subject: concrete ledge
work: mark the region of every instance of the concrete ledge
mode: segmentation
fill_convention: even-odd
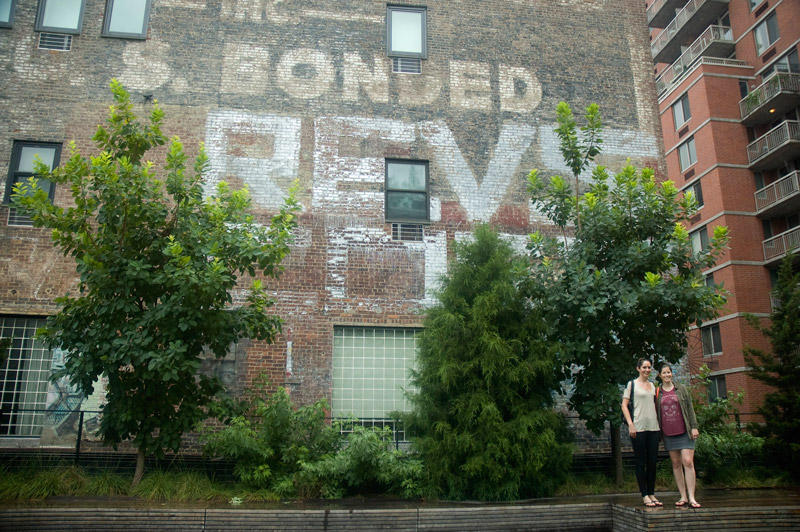
[[[159,504],[139,501],[120,507],[91,507],[91,502],[81,501],[83,507],[62,505],[57,506],[0,508],[0,531],[19,532],[79,531],[102,532],[340,532],[363,531],[420,532],[517,532],[540,531],[589,532],[631,532],[644,530],[664,532],[677,532],[686,530],[725,531],[761,530],[800,531],[800,493],[781,491],[760,494],[745,491],[719,494],[701,509],[678,509],[669,505],[656,509],[642,507],[638,496],[616,496],[587,498],[585,502],[575,503],[568,499],[536,501],[506,505],[468,504],[415,505],[402,503],[389,507],[342,505],[331,500],[330,506],[314,507],[310,505],[294,508],[288,505],[270,508],[238,507],[205,507],[161,508],[141,507]]]

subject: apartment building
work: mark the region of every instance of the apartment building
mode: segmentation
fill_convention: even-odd
[[[58,308],[53,300],[75,286],[74,264],[51,247],[48,235],[7,205],[13,183],[30,175],[34,154],[53,167],[66,159],[69,140],[86,154],[94,152],[90,139],[110,105],[109,80],[117,77],[130,91],[140,117],[147,114],[155,98],[166,112],[165,133],[179,136],[192,157],[202,141],[210,158],[209,187],[221,180],[251,189],[257,216],[265,219],[275,211],[293,181],[298,180],[302,211],[294,245],[281,280],[273,286],[285,331],[274,345],[242,342],[224,360],[205,362],[234,392],[265,371],[273,383],[285,385],[300,405],[327,397],[335,416],[352,414],[379,422],[391,411],[405,409],[402,390],[414,361],[416,337],[440,275],[446,271],[450,242],[468,236],[477,223],[491,223],[519,243],[545,220],[529,203],[526,176],[533,167],[545,173],[565,172],[554,131],[556,104],[566,99],[579,111],[595,101],[601,106],[607,127],[601,164],[619,168],[629,156],[637,166],[664,166],[643,3],[639,0],[413,0],[0,0],[0,198],[0,337],[13,339],[10,357],[0,368],[0,445],[72,445],[79,424],[91,433],[91,414],[80,419],[78,411],[96,411],[103,396],[82,397],[66,382],[48,382],[61,358],[32,339],[37,326]],[[66,205],[70,191],[50,186],[52,201]],[[158,165],[164,150],[148,156]]]
[[[741,349],[746,345],[769,350],[769,342],[746,322],[745,313],[767,317],[775,303],[769,296],[779,263],[789,250],[800,248],[800,115],[800,63],[797,52],[800,41],[800,1],[787,0],[647,0],[647,14],[668,175],[684,192],[692,191],[701,206],[690,227],[692,242],[699,248],[706,246],[715,226],[726,225],[731,233],[730,249],[706,275],[706,283],[722,284],[730,293],[728,303],[720,317],[691,332],[689,366],[694,373],[704,363],[712,370],[710,393],[712,398],[743,390],[747,396],[742,412],[753,412],[765,392],[763,384],[748,378]]]

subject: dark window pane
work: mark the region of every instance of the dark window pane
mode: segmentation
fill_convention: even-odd
[[[428,216],[427,211],[427,193],[387,191],[387,217],[391,220],[427,220]]]

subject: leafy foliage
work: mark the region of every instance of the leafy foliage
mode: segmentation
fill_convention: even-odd
[[[593,170],[588,191],[579,196],[572,195],[566,181],[558,175],[544,181],[535,169],[529,176],[530,190],[535,205],[562,229],[563,239],[559,241],[538,232],[531,236],[533,296],[540,300],[553,327],[553,338],[560,342],[558,365],[575,386],[570,403],[591,430],[599,434],[607,421],[615,428],[621,424],[620,385],[630,379],[638,357],[644,356],[676,362],[685,352],[685,333],[691,323],[712,317],[725,300],[715,287],[706,287],[701,280],[701,269],[714,263],[727,241],[726,227],[715,227],[710,247],[697,253],[693,251],[685,225],[696,209],[696,202],[689,192],[682,197],[671,181],[656,183],[652,169],[637,170],[629,164],[614,176],[601,165]],[[562,127],[563,116],[571,112],[564,102],[558,106],[559,127],[556,131],[566,149],[565,160],[573,170],[580,169],[571,162],[581,160],[574,142],[563,143],[566,136],[577,137],[574,121]],[[600,134],[600,117],[595,105],[587,110],[588,135],[596,142]],[[574,229],[574,239],[570,242],[568,229]],[[596,152],[587,152],[589,160]]]
[[[90,394],[101,375],[107,379],[106,399],[99,431],[107,445],[130,439],[141,453],[163,454],[164,449],[178,450],[182,434],[207,415],[207,408],[222,385],[216,379],[198,372],[205,351],[222,358],[231,344],[244,337],[271,341],[280,329],[280,317],[266,313],[272,304],[261,280],[253,280],[245,304],[233,307],[231,293],[243,276],[278,276],[281,260],[288,252],[297,205],[292,194],[268,226],[260,225],[248,211],[251,203],[247,189],[233,190],[222,182],[216,190],[216,196],[204,199],[203,176],[209,164],[202,148],[191,173],[186,167],[186,157],[179,139],[171,139],[161,180],[144,156],[151,149],[168,142],[161,129],[164,113],[155,103],[148,124],[138,123],[128,94],[118,81],[110,83],[114,99],[106,125],[99,125],[93,139],[101,153],[86,159],[71,142],[68,162],[51,173],[39,161],[36,174],[71,190],[73,206],[54,206],[33,179],[15,187],[14,205],[30,215],[37,227],[51,228],[53,242],[65,255],[73,256],[80,279],[76,292],[57,299],[62,310],[50,318],[42,335],[49,346],[67,351],[64,372],[83,393]]]
[[[552,410],[552,392],[557,386],[553,369],[556,354],[545,337],[545,324],[539,309],[531,306],[520,286],[526,278],[526,261],[514,256],[511,246],[485,226],[476,228],[474,241],[454,245],[456,256],[438,294],[439,304],[429,310],[422,335],[413,382],[418,392],[410,394],[414,409],[406,418],[406,426],[423,461],[428,482],[436,495],[451,499],[507,500],[551,494],[570,466],[571,452],[562,418]]]
[[[247,488],[259,490],[265,499],[277,497],[337,497],[360,493],[389,493],[406,497],[420,496],[421,463],[403,453],[392,449],[391,429],[368,429],[353,424],[349,436],[342,436],[339,425],[326,423],[327,400],[322,399],[313,404],[296,408],[285,389],[279,388],[272,394],[268,393],[268,383],[262,379],[249,394],[249,410],[233,417],[229,425],[217,431],[208,430],[204,436],[206,453],[236,460],[234,472]]]
[[[756,317],[750,317],[750,322],[770,339],[773,351],[769,352],[747,347],[744,351],[745,360],[752,369],[749,375],[771,386],[773,390],[766,395],[763,404],[758,410],[765,420],[765,425],[756,427],[757,433],[767,438],[767,445],[772,455],[795,476],[800,475],[800,412],[800,330],[800,274],[792,269],[796,256],[790,253],[783,261],[779,271],[777,283],[773,292],[779,302],[771,316],[770,324],[764,328]]]

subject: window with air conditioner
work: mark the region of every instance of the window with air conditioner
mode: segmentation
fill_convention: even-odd
[[[84,0],[40,0],[38,8],[35,26],[35,31],[72,34],[79,34],[81,30],[82,21],[84,9]]]
[[[5,190],[4,203],[10,203],[14,185],[35,175],[35,161],[37,157],[51,170],[59,164],[61,149],[61,144],[23,141],[15,141],[13,144],[8,177]],[[8,225],[33,226],[30,218],[17,212],[12,206],[9,210]],[[52,182],[45,179],[39,179],[37,185],[47,193],[52,202],[55,188]]]

